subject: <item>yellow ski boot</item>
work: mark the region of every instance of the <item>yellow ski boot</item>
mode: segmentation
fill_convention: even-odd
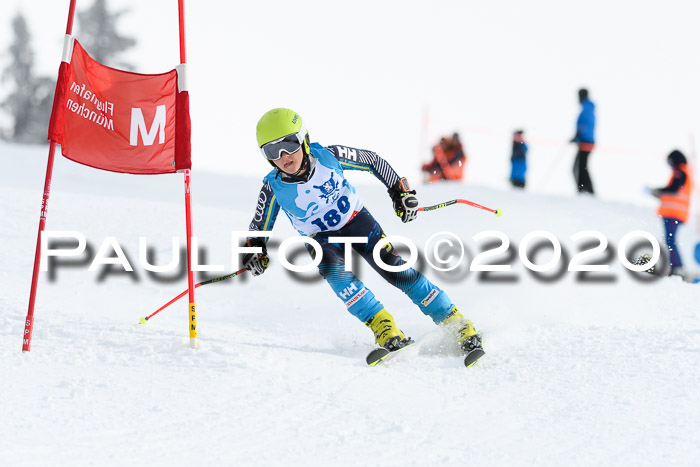
[[[406,338],[396,325],[392,316],[383,308],[373,317],[365,323],[373,332],[375,336],[375,340],[378,345],[392,352],[400,349],[414,342],[410,338]]]
[[[451,312],[442,322],[441,325],[457,335],[458,341],[462,350],[466,352],[465,365],[469,367],[475,364],[477,360],[486,353],[483,349],[481,337],[474,328],[472,322],[466,318],[454,306]]]

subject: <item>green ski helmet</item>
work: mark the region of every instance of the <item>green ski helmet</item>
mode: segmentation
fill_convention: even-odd
[[[260,119],[257,124],[256,131],[257,143],[264,157],[272,164],[272,161],[280,158],[283,152],[291,153],[295,152],[302,146],[304,156],[307,157],[310,152],[308,132],[303,124],[302,119],[297,113],[290,109],[280,108],[276,108],[265,113]]]

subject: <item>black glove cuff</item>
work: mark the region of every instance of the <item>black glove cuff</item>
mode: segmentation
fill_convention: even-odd
[[[394,201],[400,201],[400,199],[408,194],[416,194],[416,190],[410,190],[410,186],[405,178],[401,178],[395,182],[393,186],[387,190],[393,202]]]
[[[263,255],[267,255],[267,250],[265,241],[261,238],[257,237],[249,237],[246,242],[246,246],[249,247],[258,247],[262,248],[262,253]]]

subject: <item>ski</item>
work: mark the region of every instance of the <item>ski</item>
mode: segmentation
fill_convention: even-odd
[[[367,364],[372,367],[377,365],[385,361],[401,351],[407,348],[412,346],[415,342],[409,338],[409,343],[406,345],[393,352],[381,347],[373,350],[367,355],[366,360]]]
[[[373,367],[383,363],[391,358],[402,350],[412,346],[415,342],[411,340],[411,344],[392,352],[384,348],[378,348],[374,349],[367,355],[366,360],[367,364]],[[480,358],[484,356],[485,352],[481,346],[481,337],[479,334],[479,347],[474,348],[464,356],[464,365],[468,368],[474,366]]]
[[[468,368],[472,366],[477,363],[478,359],[480,359],[484,354],[485,356],[485,351],[482,349],[476,349],[471,352],[467,354],[464,360],[464,365]]]
[[[477,334],[469,338],[465,344],[465,347],[468,343],[467,349],[463,347],[463,350],[467,352],[464,359],[464,363],[467,368],[471,367],[476,364],[479,359],[485,354],[483,347],[483,339],[481,334],[477,332]]]
[[[387,358],[390,353],[387,349],[382,348],[378,348],[371,351],[366,357],[366,361],[369,366],[375,366]]]

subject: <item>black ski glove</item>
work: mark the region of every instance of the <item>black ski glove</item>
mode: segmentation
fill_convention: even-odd
[[[410,189],[409,185],[406,178],[400,178],[388,191],[391,197],[396,215],[405,223],[414,220],[417,216],[419,205],[419,203],[415,195],[416,191]]]
[[[262,239],[253,237],[248,239],[246,242],[246,247],[258,247],[262,248],[262,253],[248,253],[244,254],[242,259],[244,267],[251,272],[253,276],[258,276],[264,273],[269,264],[269,258],[267,254],[266,244]]]

